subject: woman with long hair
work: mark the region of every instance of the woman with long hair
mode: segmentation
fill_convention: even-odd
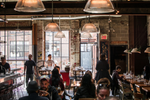
[[[81,88],[80,86],[77,92],[74,100],[79,100],[79,98],[95,98],[96,97],[95,94],[95,86],[92,82],[91,79],[91,75],[87,74],[85,74],[82,79],[81,84]]]
[[[60,86],[62,91],[64,90],[64,83],[62,77],[61,79],[59,73],[58,69],[54,68],[52,72],[52,77],[51,77],[49,82],[51,86],[53,86],[57,88],[59,86]]]
[[[108,78],[111,83],[112,81],[112,80],[110,76],[108,71],[109,69],[109,65],[107,61],[104,59],[106,59],[104,54],[101,54],[100,59],[101,60],[97,62],[96,69],[97,71],[95,79],[97,83],[99,79],[104,78]]]

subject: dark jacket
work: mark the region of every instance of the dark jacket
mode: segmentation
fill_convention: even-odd
[[[26,97],[19,98],[19,100],[48,100],[48,98],[44,97],[37,96],[39,95],[37,93],[33,93],[28,96],[24,96]]]
[[[51,95],[52,92],[52,100],[61,100],[60,96],[59,96],[57,91],[54,86],[49,86],[49,88],[47,92]],[[50,96],[46,96],[49,100],[50,100]],[[41,88],[41,90],[42,90],[42,89]]]
[[[106,60],[102,60],[101,62],[101,60],[97,62],[96,69],[97,71],[95,79],[97,83],[99,79],[103,78],[107,78],[111,81],[110,82],[112,81],[110,76],[108,72],[109,68],[109,66]]]
[[[79,88],[77,92],[74,100],[79,100],[79,98],[95,98],[96,97],[95,94],[95,87],[93,83],[91,87],[92,90],[89,92],[91,93],[89,93],[87,88],[83,86],[79,87]]]
[[[123,75],[121,78],[119,75],[117,71],[115,70],[114,69],[112,76],[113,86],[118,86],[118,79],[121,80],[123,79]]]

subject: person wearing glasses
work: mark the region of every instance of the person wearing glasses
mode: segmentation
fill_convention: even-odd
[[[91,75],[87,74],[85,74],[82,79],[81,84],[81,88],[80,86],[77,92],[74,100],[79,100],[79,98],[95,98],[96,96],[95,92],[96,92],[95,86],[92,82],[91,79]]]
[[[99,80],[98,83],[97,90],[97,94],[98,100],[105,100],[106,97],[109,97],[110,93],[110,82],[107,78],[103,78]]]

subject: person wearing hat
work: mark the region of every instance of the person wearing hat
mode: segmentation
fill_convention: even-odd
[[[49,100],[47,99],[49,98],[43,97],[38,96],[39,89],[38,85],[36,81],[33,81],[29,82],[29,83],[27,87],[27,91],[29,95],[30,96],[27,96],[19,98],[19,100]]]
[[[61,100],[60,96],[59,96],[57,91],[53,85],[52,87],[49,83],[49,77],[47,76],[41,76],[40,83],[40,88],[39,95],[42,96],[46,97],[50,100]]]

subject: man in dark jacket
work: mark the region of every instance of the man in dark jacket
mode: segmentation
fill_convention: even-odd
[[[40,84],[41,88],[40,89],[40,95],[46,97],[50,100],[61,100],[60,96],[59,96],[57,91],[53,85],[52,87],[49,83],[49,77],[47,76],[42,76],[40,80]]]
[[[38,86],[37,82],[33,81],[29,82],[27,89],[27,91],[29,95],[30,96],[26,96],[24,97],[18,99],[20,100],[48,100],[48,98],[44,97],[42,97],[38,96]]]
[[[118,81],[118,79],[121,80],[123,79],[123,75],[121,78],[118,73],[121,72],[121,67],[119,65],[115,68],[117,69],[113,71],[112,78],[113,83],[112,84],[112,94],[115,95],[115,94],[119,88]]]

